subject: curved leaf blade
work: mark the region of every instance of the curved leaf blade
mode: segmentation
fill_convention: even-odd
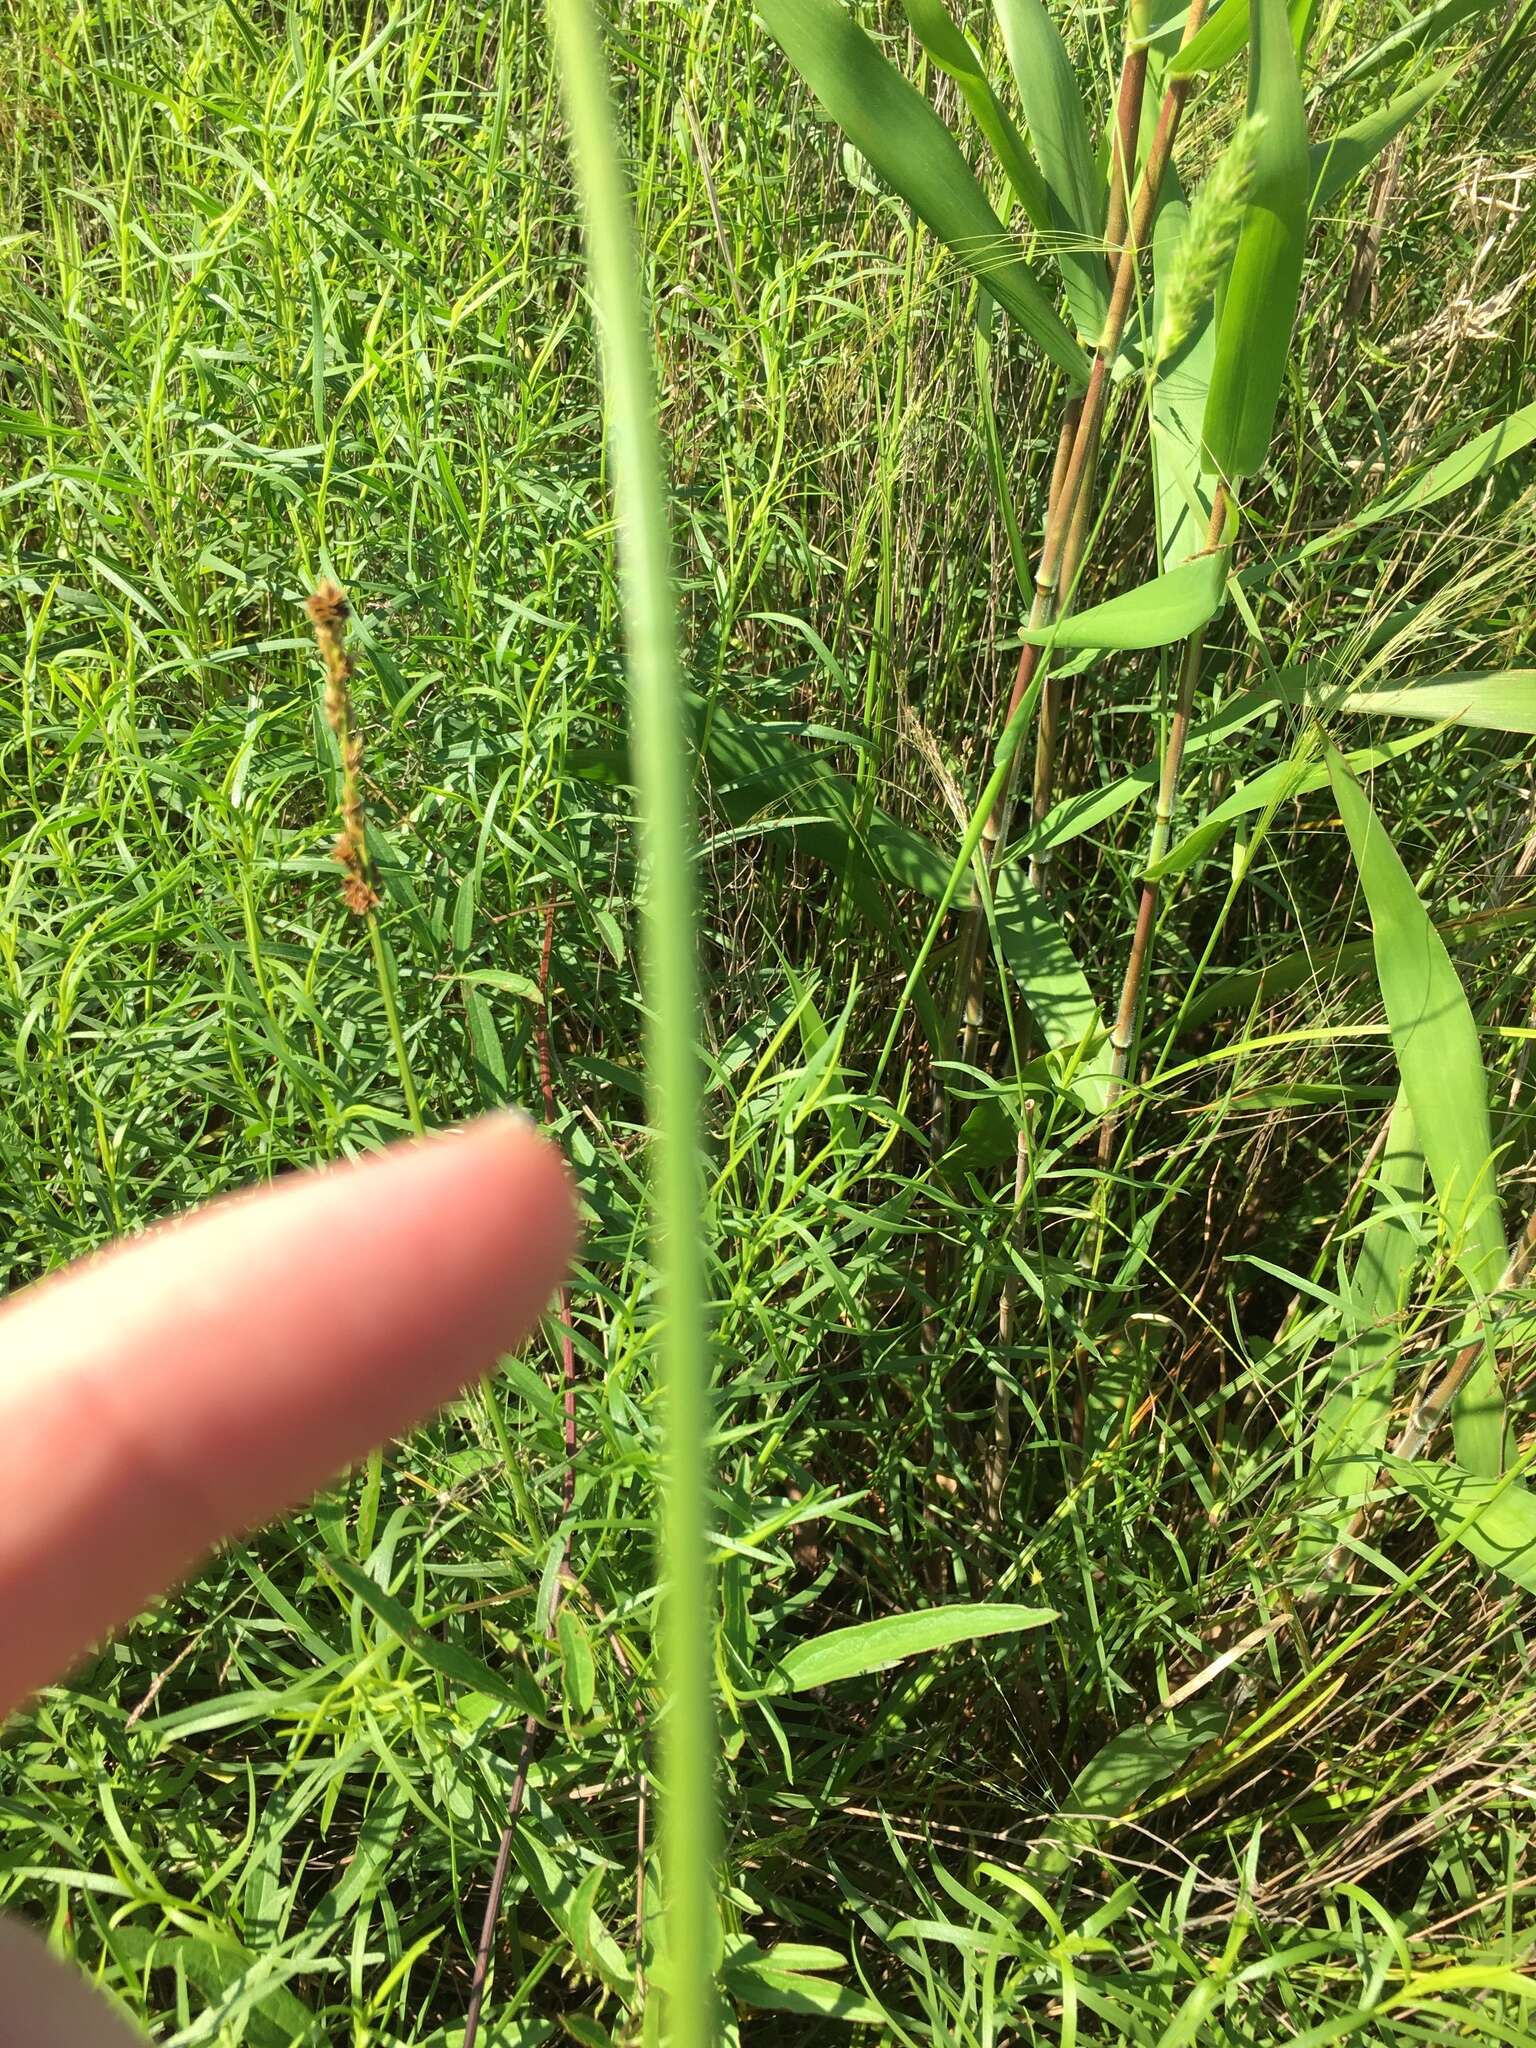
[[[1299,298],[1310,184],[1304,107],[1289,23],[1281,0],[1253,0],[1255,31],[1250,58],[1248,112],[1265,118],[1257,141],[1247,206],[1218,314],[1216,350],[1203,424],[1204,465],[1230,480],[1254,474],[1265,458],[1284,381],[1292,328]]]
[[[992,873],[993,907],[998,945],[1048,1050],[1087,1048],[1086,1055],[1073,1073],[1070,1090],[1091,1114],[1101,1115],[1107,1104],[1109,1035],[1094,994],[1064,932],[1044,898],[1015,863],[997,866]]]
[[[1202,427],[1214,360],[1215,344],[1214,307],[1207,306],[1193,333],[1159,365],[1150,394],[1151,440],[1160,559],[1164,570],[1174,568],[1204,547],[1209,527],[1213,492],[1201,469]],[[1179,185],[1174,165],[1165,173],[1165,195],[1152,229],[1154,290],[1151,333],[1159,332],[1168,288],[1177,270],[1179,251],[1188,228],[1189,206]]]
[[[758,15],[820,102],[870,164],[1076,385],[1087,382],[1088,362],[976,182],[954,137],[924,98],[892,66],[838,0],[757,0]]]
[[[1529,1593],[1536,1593],[1536,1493],[1516,1478],[1476,1477],[1447,1462],[1393,1458],[1384,1461],[1400,1485],[1427,1510],[1441,1535],[1457,1541],[1477,1559]]]
[[[1312,1434],[1310,1457],[1314,1477],[1335,1506],[1305,1516],[1299,1550],[1303,1558],[1331,1549],[1376,1478],[1391,1415],[1393,1378],[1402,1343],[1401,1320],[1418,1251],[1425,1165],[1406,1094],[1400,1089],[1388,1126],[1370,1218],[1362,1234],[1346,1294],[1349,1334],[1336,1346],[1328,1367],[1329,1393]]]

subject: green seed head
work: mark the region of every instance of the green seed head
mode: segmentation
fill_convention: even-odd
[[[1213,296],[1237,240],[1254,167],[1257,144],[1266,119],[1262,113],[1245,117],[1194,197],[1167,288],[1157,334],[1154,367],[1159,366],[1188,340]]]

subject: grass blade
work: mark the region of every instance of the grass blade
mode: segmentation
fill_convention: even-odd
[[[1350,524],[1349,531],[1403,513],[1420,510],[1471,484],[1485,479],[1497,466],[1536,441],[1536,400],[1474,437],[1436,463],[1414,483],[1365,509]]]
[[[1203,547],[1210,520],[1211,488],[1201,470],[1201,433],[1215,355],[1215,310],[1208,305],[1194,330],[1159,367],[1150,394],[1151,450],[1154,472],[1160,559],[1164,570],[1174,569]],[[1189,206],[1169,166],[1169,195],[1158,211],[1153,238],[1154,301],[1151,333],[1160,331],[1169,285],[1179,271],[1179,253],[1188,226]]]
[[[1077,384],[1086,384],[1089,363],[978,186],[953,136],[929,104],[886,59],[838,0],[758,0],[757,13],[823,106],[867,160],[1058,366]]]
[[[712,1685],[714,1599],[707,1544],[709,1386],[699,1145],[700,1117],[691,782],[666,503],[644,303],[601,41],[588,0],[553,0],[551,13],[584,215],[588,266],[600,333],[618,534],[618,565],[627,634],[632,746],[645,874],[646,1056],[653,1167],[652,1206],[662,1312],[658,1348],[666,1398],[660,1649],[668,1705],[662,1723],[664,1800],[662,1805],[663,1935],[667,1981],[666,2038],[678,2048],[700,2048],[715,2038],[718,1921],[713,1878],[717,1836]]]
[[[1204,461],[1228,481],[1253,474],[1265,460],[1284,377],[1298,298],[1305,245],[1310,182],[1304,109],[1290,26],[1281,0],[1253,0],[1255,29],[1250,58],[1248,113],[1263,116],[1264,126],[1255,146],[1247,206],[1218,316],[1215,358],[1203,425]]]
[[[1443,940],[1433,925],[1390,838],[1344,759],[1329,744],[1325,759],[1370,912],[1376,968],[1405,1096],[1411,1107],[1424,1157],[1468,1284],[1480,1298],[1497,1287],[1508,1259],[1497,1197],[1485,1078],[1476,1024]],[[1458,1458],[1468,1470],[1484,1478],[1498,1473],[1505,1458],[1503,1404],[1492,1368],[1485,1360],[1458,1397],[1453,1417]]]
[[[1052,221],[1058,237],[1058,259],[1078,332],[1091,343],[1098,340],[1108,312],[1108,277],[1103,247],[1108,198],[1106,183],[1097,163],[1075,71],[1059,34],[1041,0],[995,0],[1009,61],[1049,196]]]
[[[1041,1043],[1048,1050],[1094,1048],[1073,1075],[1072,1091],[1094,1115],[1102,1113],[1106,1099],[1105,1056],[1108,1034],[1095,996],[1063,930],[1045,900],[1015,863],[995,867],[992,877],[993,906],[998,946],[1035,1022]]]

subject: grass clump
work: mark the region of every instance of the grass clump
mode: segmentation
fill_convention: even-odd
[[[1252,7],[1255,65],[1230,19],[993,15],[802,1],[611,12],[603,46],[567,4],[559,56],[525,9],[327,13],[23,0],[3,30],[15,83],[4,124],[0,1017],[0,1259],[8,1286],[221,1189],[512,1099],[544,1103],[579,1175],[590,1228],[564,1321],[486,1392],[285,1525],[226,1553],[5,1733],[0,1889],[169,2041],[448,2048],[474,1999],[483,2044],[692,2038],[990,2042],[1521,2039],[1529,2030],[1529,1387],[1531,837],[1532,271],[1520,207],[1533,136],[1525,19]],[[950,128],[914,188],[898,130],[840,135],[795,67],[838,118],[839,63]],[[387,1626],[385,1602],[507,1678],[508,1700],[468,1691]],[[487,1889],[504,1840],[506,1887],[475,1979]],[[1035,754],[1028,817],[1009,803],[1021,747]],[[594,124],[609,77],[622,162]]]

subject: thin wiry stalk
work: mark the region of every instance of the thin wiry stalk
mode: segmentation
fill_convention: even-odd
[[[1118,1103],[1135,1034],[1159,895],[1159,882],[1151,875],[1142,882],[1137,919],[1111,1038],[1111,1054],[1106,1106],[1100,1132],[1098,1156],[1101,1167],[1109,1162],[1118,1125]],[[1203,656],[1204,628],[1190,635],[1182,650],[1175,707],[1164,752],[1148,866],[1154,868],[1168,850],[1186,739]],[[1224,482],[1215,490],[1206,545],[1213,550],[1224,546],[1230,498]]]
[[[707,1517],[709,1407],[703,1217],[699,1155],[701,1109],[697,1027],[692,801],[667,507],[657,429],[649,333],[601,40],[588,0],[552,0],[551,15],[584,215],[588,267],[599,320],[619,540],[618,563],[628,642],[632,744],[646,882],[644,901],[647,1087],[653,1163],[653,1209],[662,1319],[657,1342],[665,1391],[665,1468],[662,1488],[660,1658],[667,1708],[663,1729],[662,1944],[666,1961],[664,2036],[675,2048],[702,2048],[716,2037],[715,1732],[711,1686],[714,1606]]]

